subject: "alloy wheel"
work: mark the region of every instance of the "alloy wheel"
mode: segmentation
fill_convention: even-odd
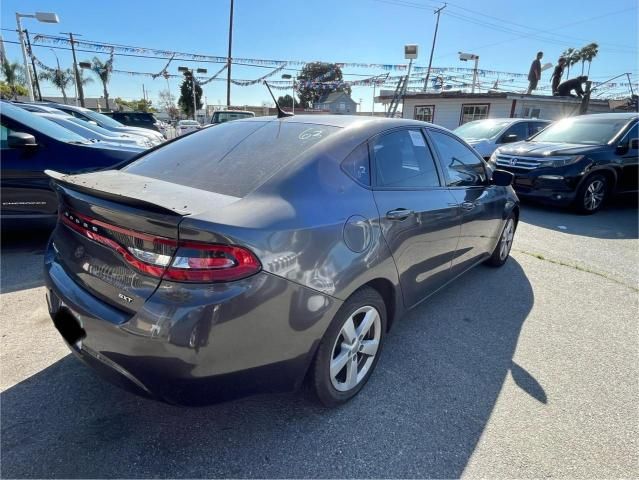
[[[588,186],[585,192],[584,197],[584,206],[586,210],[591,211],[596,210],[600,206],[603,201],[605,194],[605,185],[603,181],[598,179],[594,179]]]
[[[514,235],[514,222],[512,218],[509,218],[504,229],[500,242],[500,250],[499,254],[500,256],[500,260],[504,260],[509,254],[511,248]]]
[[[379,348],[381,336],[381,320],[378,310],[371,306],[363,306],[350,315],[343,325],[333,347],[330,365],[330,376],[333,387],[337,390],[343,392],[353,389],[365,378],[373,363]]]

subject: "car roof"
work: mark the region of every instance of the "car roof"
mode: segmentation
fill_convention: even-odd
[[[552,120],[536,118],[518,118],[503,117],[499,118],[489,118],[471,121],[466,123],[484,122],[488,121],[497,122],[518,123],[516,122],[532,121],[539,122],[552,123]]]
[[[244,113],[254,115],[254,112],[250,111],[240,110],[219,110],[213,113]]]
[[[344,128],[354,128],[366,126],[375,126],[381,129],[405,126],[411,126],[422,127],[426,126],[438,128],[443,128],[436,125],[420,121],[408,119],[379,117],[349,115],[303,114],[279,119],[274,116],[267,116],[244,119],[238,121],[248,122],[271,121],[278,120],[284,123],[302,123],[329,126]]]
[[[611,120],[630,120],[634,119],[639,118],[639,113],[635,112],[606,112],[602,113],[597,113],[578,116],[573,118],[578,119],[585,119],[600,118],[604,117]]]

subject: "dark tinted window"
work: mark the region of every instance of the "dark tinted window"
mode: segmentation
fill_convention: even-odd
[[[501,143],[510,135],[517,135],[517,140],[509,140],[512,141],[520,141],[524,140],[528,138],[528,128],[526,122],[518,122],[509,127],[501,137]]]
[[[548,123],[538,122],[529,122],[529,137],[534,135],[536,134],[545,128],[549,125]]]
[[[448,178],[448,185],[455,186],[465,186],[480,185],[485,183],[486,177],[485,169],[482,160],[468,147],[450,135],[434,130],[428,131],[433,139],[437,148],[441,162],[442,168],[447,172]]]
[[[371,150],[375,160],[376,178],[376,186],[388,188],[419,188],[440,186],[439,180],[433,157],[420,130],[399,130],[376,138],[372,145]]]
[[[142,157],[124,168],[127,172],[223,194],[241,197],[245,196],[298,156],[339,129],[335,127],[297,123],[285,123],[277,121],[263,122],[230,122],[207,128],[169,144]]]
[[[356,148],[352,153],[348,155],[342,163],[342,167],[347,174],[357,182],[364,185],[369,186],[371,185],[370,167],[368,144],[364,143]]]

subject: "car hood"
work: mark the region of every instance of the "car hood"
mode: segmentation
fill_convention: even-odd
[[[498,153],[521,156],[533,156],[566,155],[587,154],[597,151],[604,150],[607,146],[595,145],[590,145],[563,143],[537,142],[529,142],[523,141],[499,148]]]
[[[138,153],[142,152],[146,150],[146,148],[132,144],[122,144],[113,142],[102,141],[98,142],[83,144],[83,146],[99,150],[109,150],[111,151],[116,150],[125,152]]]

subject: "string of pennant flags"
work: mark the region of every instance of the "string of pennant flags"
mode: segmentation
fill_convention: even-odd
[[[199,85],[204,85],[215,80],[228,68],[228,57],[223,57],[105,43],[74,39],[75,46],[110,54],[109,62],[113,63],[113,56],[118,53],[150,55],[159,58],[164,58],[168,60],[162,69],[156,73],[121,70],[112,70],[113,73],[134,76],[144,76],[152,78],[182,78],[180,74],[169,74],[168,69],[173,61],[187,59],[197,61],[225,64],[214,75],[208,78],[196,77]],[[338,89],[356,86],[364,86],[395,87],[403,75],[389,75],[393,71],[407,71],[408,64],[393,64],[338,62],[333,64],[338,68],[361,68],[382,70],[387,73],[358,80],[325,81],[336,73],[335,68],[311,80],[275,80],[267,82],[273,88],[279,90],[306,88],[320,91]],[[475,75],[482,78],[495,77],[493,89],[497,89],[498,84],[517,82],[517,79],[527,79],[528,74],[462,67],[431,67],[430,72],[432,77],[431,86],[434,90],[471,87],[473,84],[459,78]],[[251,64],[249,66],[271,66],[276,67],[268,73],[256,79],[230,79],[233,84],[239,86],[248,86],[261,84],[288,66],[301,66],[313,62],[298,60],[279,60],[252,58],[232,58],[231,64]],[[32,45],[47,44],[55,44],[72,45],[69,38],[52,35],[38,34],[33,39]],[[413,66],[408,85],[422,84],[429,67],[423,66]],[[605,86],[612,89],[617,88],[639,87],[639,83],[619,82],[593,82],[593,86]],[[52,68],[41,62],[31,50],[29,54],[38,67],[48,72],[56,72],[57,68]],[[540,86],[538,90],[551,89]],[[508,77],[501,80],[501,76]]]

